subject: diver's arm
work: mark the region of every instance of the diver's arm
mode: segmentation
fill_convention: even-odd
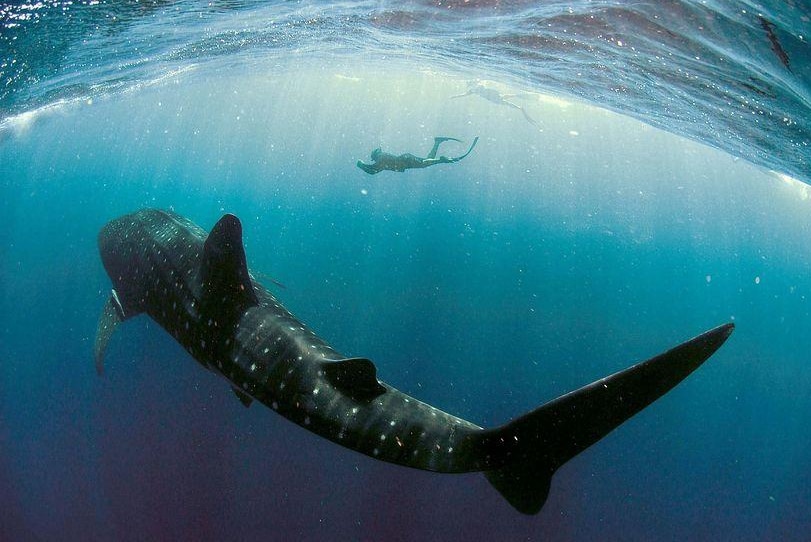
[[[356,166],[361,169],[368,174],[373,175],[378,173],[382,170],[378,166],[378,164],[367,164],[359,160],[358,159]]]

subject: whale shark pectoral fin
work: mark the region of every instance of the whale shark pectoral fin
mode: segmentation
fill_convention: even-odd
[[[97,373],[103,375],[103,360],[106,348],[110,338],[117,327],[125,318],[122,306],[115,290],[113,289],[102,311],[99,321],[96,334],[94,346],[94,354]]]
[[[359,401],[370,401],[383,393],[387,390],[378,382],[376,375],[376,368],[371,360],[364,358],[349,358],[338,361],[324,363],[322,366],[327,379],[333,386],[352,398]]]
[[[207,304],[222,305],[222,300],[227,299],[230,306],[239,311],[259,304],[257,296],[248,270],[242,238],[242,227],[238,217],[226,213],[212,229],[204,244],[202,267],[202,278]]]
[[[233,392],[243,405],[247,408],[252,404],[253,398],[247,394],[235,387],[232,387]]]

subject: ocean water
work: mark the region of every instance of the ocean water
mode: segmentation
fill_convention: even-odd
[[[811,413],[809,235],[811,231],[811,8],[803,2],[346,2],[45,2],[0,6],[0,540],[807,540],[811,529]],[[145,316],[126,322],[111,340],[104,378],[94,370],[92,348],[98,317],[111,286],[99,259],[96,236],[105,222],[142,207],[170,208],[209,229],[225,211],[241,217],[249,266],[283,303],[338,351],[375,360],[380,379],[428,403],[485,427],[501,424],[569,391],[658,353],[727,320],[738,326],[725,346],[682,384],[557,471],[545,508],[536,517],[517,514],[479,474],[444,475],[401,468],[367,458],[302,430],[257,403],[246,410],[223,381],[202,369],[173,339]],[[374,148],[425,155],[436,135],[460,138],[442,149],[453,156],[481,137],[472,154],[457,164],[369,176],[354,166]]]

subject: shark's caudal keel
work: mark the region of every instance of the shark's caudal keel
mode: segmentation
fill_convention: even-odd
[[[563,396],[503,426],[488,430],[436,409],[378,381],[374,364],[369,359],[343,357],[289,313],[248,271],[239,219],[226,214],[208,234],[190,221],[171,212],[145,209],[109,222],[98,235],[101,258],[114,287],[102,313],[95,344],[96,367],[101,374],[105,347],[118,323],[145,312],[175,338],[202,366],[228,380],[240,401],[247,406],[256,400],[305,428],[342,445],[381,460],[425,470],[454,473],[483,471],[493,486],[519,511],[530,514],[539,512],[544,503],[555,470],[675,386],[718,349],[734,329],[732,324],[721,325],[667,352]]]

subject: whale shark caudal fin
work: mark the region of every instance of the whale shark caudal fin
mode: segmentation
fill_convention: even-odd
[[[729,323],[710,330],[664,353],[562,396],[499,428],[488,430],[487,451],[493,458],[502,458],[504,466],[484,473],[488,480],[520,513],[531,514],[538,513],[546,500],[552,476],[560,466],[596,442],[678,384],[714,353],[726,340],[734,329],[734,324]]]
[[[97,373],[103,375],[103,360],[105,351],[110,338],[119,324],[126,319],[124,311],[115,289],[113,289],[110,296],[106,302],[99,320],[94,346],[94,354]]]

